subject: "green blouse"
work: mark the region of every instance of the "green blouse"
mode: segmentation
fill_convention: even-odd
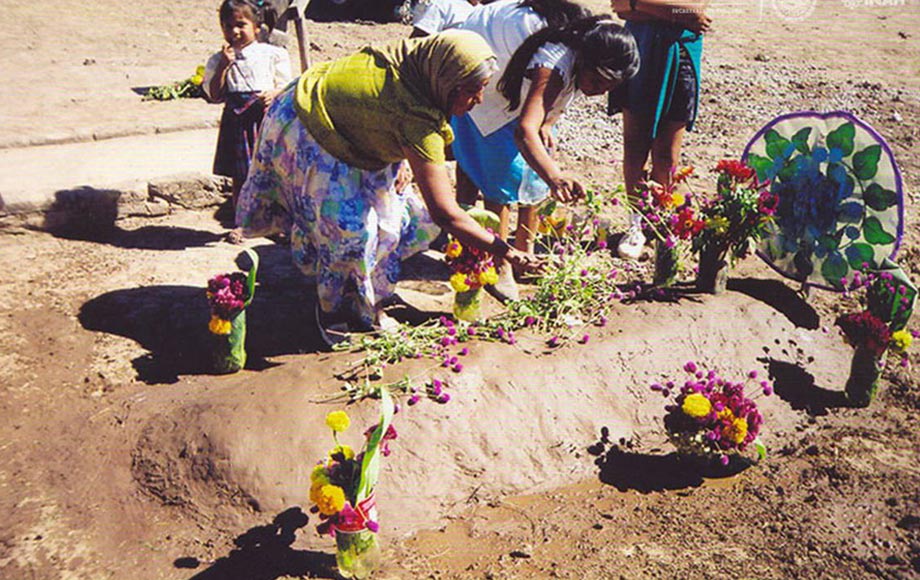
[[[400,79],[398,70],[367,48],[353,55],[331,62],[314,65],[301,76],[296,87],[295,105],[299,118],[311,134],[326,151],[349,165],[366,170],[381,170],[387,165],[406,159],[402,148],[411,149],[424,159],[440,164],[445,162],[445,146],[454,140],[446,115],[415,92]]]

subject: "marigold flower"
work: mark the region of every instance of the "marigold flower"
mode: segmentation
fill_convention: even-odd
[[[355,454],[353,450],[350,446],[346,445],[336,445],[329,453],[330,458],[338,454],[342,454],[345,460],[350,460],[354,458]]]
[[[216,316],[212,316],[208,326],[210,332],[216,335],[226,335],[230,334],[232,326],[231,322]]]
[[[203,80],[203,75],[196,74],[191,77],[190,77],[189,81],[193,84],[197,86],[202,84]]]
[[[684,400],[682,407],[683,412],[687,415],[696,418],[706,417],[712,410],[712,405],[709,399],[700,393],[693,393],[688,395]]]
[[[467,282],[467,275],[462,272],[458,272],[450,276],[450,283],[455,292],[465,292],[470,290],[470,287]]]
[[[338,486],[328,484],[320,487],[316,495],[316,504],[321,514],[328,516],[336,514],[344,507],[345,501],[345,497],[344,490]]]
[[[452,239],[448,244],[445,250],[445,256],[450,259],[454,259],[460,256],[463,250],[463,248],[459,241]]]
[[[326,415],[326,425],[335,432],[341,432],[347,430],[350,425],[350,419],[344,411],[333,411]]]
[[[744,442],[748,431],[748,424],[745,418],[735,418],[732,422],[723,429],[723,435],[731,441],[739,445]]]
[[[493,267],[489,267],[484,271],[480,273],[479,278],[480,284],[484,286],[487,285],[493,285],[497,283],[499,279],[496,269]]]
[[[895,351],[902,352],[906,351],[912,345],[912,337],[911,333],[905,330],[899,330],[891,334],[891,346]]]

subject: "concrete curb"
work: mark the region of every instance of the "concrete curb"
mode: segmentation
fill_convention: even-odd
[[[157,178],[149,181],[131,181],[102,188],[83,186],[41,194],[8,194],[0,198],[0,234],[6,229],[26,228],[47,231],[98,230],[112,227],[117,221],[131,217],[156,217],[182,210],[195,210],[219,206],[231,197],[231,186],[229,178],[211,175],[185,173]]]
[[[44,146],[82,143],[127,137],[150,135],[159,135],[186,131],[217,128],[219,124],[219,119],[190,122],[177,125],[159,126],[136,126],[98,130],[90,129],[56,133],[49,133],[42,135],[24,135],[18,138],[8,139],[0,139],[0,150]]]

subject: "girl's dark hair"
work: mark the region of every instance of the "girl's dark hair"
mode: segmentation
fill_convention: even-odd
[[[546,43],[561,43],[575,50],[577,67],[581,70],[600,71],[606,77],[621,81],[630,78],[638,71],[639,63],[638,49],[631,33],[613,21],[610,15],[599,15],[580,19],[558,27],[549,26],[534,33],[525,40],[514,53],[497,85],[498,90],[509,102],[508,110],[512,111],[518,108],[521,98],[520,93],[527,67],[536,51]]]
[[[219,21],[223,24],[231,20],[236,10],[248,10],[257,29],[263,24],[263,8],[265,5],[265,0],[223,0],[219,9]]]
[[[548,27],[560,27],[569,22],[592,16],[591,11],[585,7],[569,0],[522,0],[518,3],[520,7],[529,7],[546,21]]]

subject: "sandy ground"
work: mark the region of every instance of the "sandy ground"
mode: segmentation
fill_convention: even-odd
[[[736,268],[726,295],[617,305],[608,327],[593,331],[590,344],[547,353],[525,335],[522,348],[475,343],[463,373],[450,376],[454,398],[448,405],[422,404],[397,416],[401,435],[385,465],[379,492],[386,562],[380,578],[910,578],[920,576],[919,372],[891,368],[878,399],[869,410],[846,409],[840,396],[851,352],[830,328],[840,298],[817,292],[806,303],[791,286],[753,258]],[[111,230],[58,235],[12,228],[0,232],[0,372],[0,514],[0,575],[4,578],[262,579],[333,576],[332,543],[314,533],[315,517],[305,511],[309,469],[329,444],[322,420],[341,384],[335,376],[354,356],[318,352],[307,283],[291,265],[286,249],[263,239],[249,242],[262,258],[259,292],[250,312],[250,365],[240,374],[217,377],[204,373],[200,346],[207,314],[201,288],[210,275],[232,269],[239,249],[219,241],[225,225],[213,212],[182,212],[158,219],[121,221]],[[756,129],[776,114],[802,108],[854,110],[887,137],[904,172],[908,201],[901,263],[916,280],[920,269],[914,197],[920,183],[920,156],[915,152],[920,111],[920,11],[915,3],[801,1],[722,4],[711,10],[717,26],[707,42],[700,127],[687,141],[685,160],[702,168],[739,152]],[[52,17],[30,2],[8,5],[9,33],[0,36],[3,110],[0,144],[8,146],[213,125],[219,110],[200,101],[144,103],[132,89],[184,78],[219,45],[215,5],[198,0],[143,8],[104,0],[89,5],[64,0]],[[693,357],[736,375],[753,368],[773,378],[778,396],[763,400],[768,461],[731,478],[704,479],[677,463],[660,429],[661,402],[647,388]],[[601,119],[596,101],[573,110],[562,153],[568,166],[599,187],[610,188],[620,180],[618,120]],[[332,57],[409,31],[399,24],[310,23],[314,57]],[[425,313],[448,310],[444,272],[424,256],[412,262],[399,293]],[[388,369],[389,375],[443,376],[419,363]],[[348,409],[358,425],[372,421],[374,405],[365,402]]]

